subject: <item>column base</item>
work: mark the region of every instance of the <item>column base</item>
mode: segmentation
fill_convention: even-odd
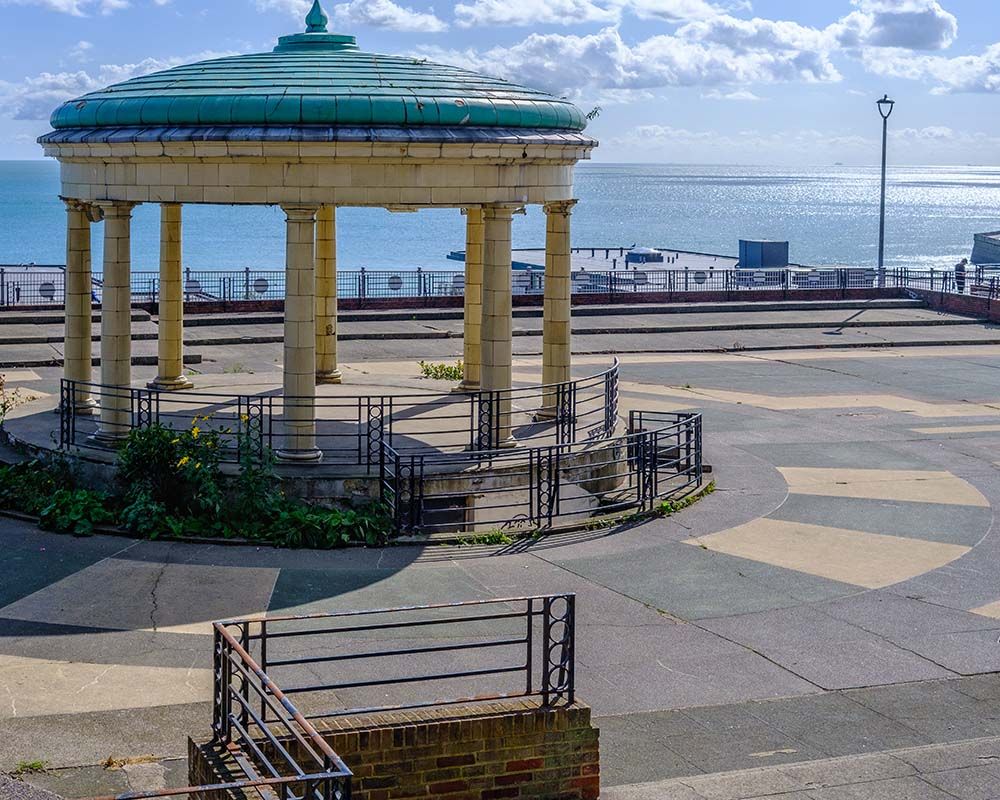
[[[342,372],[338,369],[328,372],[316,372],[316,384],[342,384]]]
[[[295,451],[281,450],[276,451],[275,456],[279,462],[290,463],[319,463],[323,457],[322,450],[316,449],[314,450],[297,450]]]
[[[186,376],[182,375],[174,378],[166,378],[158,377],[147,383],[147,388],[165,391],[180,391],[194,388],[194,385]]]
[[[128,431],[110,431],[98,430],[88,438],[101,445],[109,445],[121,443],[128,437]]]
[[[450,393],[471,393],[478,392],[482,389],[479,383],[467,383],[465,380],[450,389]]]
[[[99,405],[97,401],[93,398],[89,398],[85,400],[77,402],[74,406],[74,414],[78,416],[88,416],[98,413]],[[57,406],[53,410],[54,413],[61,413],[63,407]]]
[[[535,421],[544,421],[553,420],[558,417],[557,410],[554,408],[543,407],[535,412],[534,417]]]

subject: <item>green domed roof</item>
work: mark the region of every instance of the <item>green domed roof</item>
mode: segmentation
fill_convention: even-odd
[[[463,69],[412,58],[365,53],[358,49],[354,37],[326,33],[326,17],[316,1],[308,17],[306,32],[280,38],[273,52],[213,59],[138,77],[66,102],[52,114],[51,123],[54,129],[164,128],[331,126],[537,129],[583,131],[587,121],[574,105],[551,95]]]

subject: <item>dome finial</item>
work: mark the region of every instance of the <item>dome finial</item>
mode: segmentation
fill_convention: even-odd
[[[312,7],[305,19],[306,25],[306,33],[326,33],[327,29],[328,17],[318,0],[314,0]]]

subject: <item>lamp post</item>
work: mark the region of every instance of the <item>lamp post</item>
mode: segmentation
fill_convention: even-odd
[[[881,190],[880,195],[880,209],[878,255],[878,282],[880,287],[884,287],[885,283],[884,256],[885,199],[886,175],[887,122],[892,112],[895,101],[889,99],[886,93],[876,104],[883,123],[882,128]]]

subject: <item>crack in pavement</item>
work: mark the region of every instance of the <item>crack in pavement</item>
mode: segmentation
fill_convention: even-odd
[[[157,619],[159,608],[157,593],[160,583],[170,562],[165,560],[161,565],[155,577],[154,582],[149,592],[151,604],[149,615],[150,622],[154,633],[158,631],[158,624]]]

